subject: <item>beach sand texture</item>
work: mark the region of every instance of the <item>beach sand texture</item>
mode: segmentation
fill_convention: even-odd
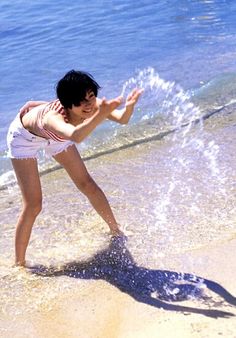
[[[89,338],[170,337],[236,337],[236,288],[235,277],[236,265],[235,254],[236,250],[235,203],[235,170],[235,159],[232,155],[235,148],[235,114],[232,109],[225,114],[223,120],[220,115],[206,122],[207,137],[212,136],[218,145],[223,146],[229,181],[224,181],[227,192],[227,204],[224,208],[224,195],[216,199],[220,210],[226,210],[222,218],[212,213],[210,203],[215,201],[202,198],[204,203],[208,203],[199,215],[194,214],[193,209],[180,208],[181,221],[186,222],[186,227],[180,228],[178,223],[172,223],[168,229],[159,229],[155,219],[155,204],[157,197],[158,183],[167,182],[172,173],[166,164],[166,155],[173,145],[171,139],[153,141],[100,157],[86,162],[87,167],[98,182],[104,189],[128,235],[127,243],[110,240],[106,227],[92,211],[88,204],[77,192],[61,169],[42,176],[42,184],[45,196],[44,201],[45,210],[40,217],[34,229],[28,253],[29,259],[43,265],[30,271],[11,270],[7,268],[12,260],[13,252],[12,246],[14,230],[14,218],[18,213],[19,192],[15,191],[14,200],[5,191],[1,191],[2,197],[1,216],[11,243],[3,242],[5,260],[1,259],[1,299],[0,336],[6,338],[21,337],[48,338],[73,337]],[[194,187],[198,181],[199,172],[191,177]],[[185,279],[172,280],[183,273],[188,273]],[[171,210],[174,219],[177,210]],[[194,280],[195,275],[204,279]],[[7,217],[4,210],[10,211]],[[177,206],[178,197],[174,196]],[[195,220],[191,224],[191,217]],[[179,177],[175,172],[175,178]]]

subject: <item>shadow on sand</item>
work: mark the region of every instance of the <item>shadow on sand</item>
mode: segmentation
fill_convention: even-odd
[[[178,305],[173,303],[190,299],[211,300],[211,306],[220,304],[212,301],[210,297],[204,296],[204,290],[209,289],[222,298],[222,302],[224,301],[228,303],[232,306],[236,306],[236,298],[232,295],[218,283],[187,273],[178,273],[173,271],[148,269],[143,267],[137,266],[125,245],[124,239],[116,237],[112,239],[108,247],[94,255],[91,259],[81,262],[74,262],[68,263],[59,268],[39,266],[31,267],[30,271],[35,274],[47,277],[52,276],[60,276],[65,275],[73,278],[88,279],[102,279],[113,285],[123,292],[127,293],[137,301],[159,308],[170,311],[178,311],[188,313],[194,313],[216,318],[225,318],[235,316],[232,312],[227,312],[214,309],[206,309],[190,307]]]

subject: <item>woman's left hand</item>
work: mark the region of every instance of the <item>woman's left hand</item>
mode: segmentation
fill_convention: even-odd
[[[126,107],[129,108],[127,107],[133,108],[134,106],[137,102],[140,96],[143,92],[145,90],[136,88],[132,90],[132,91],[127,97],[125,104]]]

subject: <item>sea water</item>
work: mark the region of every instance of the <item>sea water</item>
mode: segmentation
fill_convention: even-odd
[[[13,3],[3,0],[0,5],[1,28],[0,33],[2,42],[0,48],[1,57],[0,108],[1,119],[0,136],[0,174],[9,171],[11,164],[5,157],[7,129],[20,107],[28,100],[52,100],[55,96],[55,83],[71,68],[86,70],[91,73],[102,87],[101,95],[110,98],[120,94],[124,83],[130,78],[134,76],[136,71],[152,67],[157,71],[164,80],[178,83],[186,90],[196,89],[206,85],[216,77],[228,73],[235,73],[235,25],[234,14],[236,4],[232,1],[171,1],[138,1],[134,6],[132,1],[92,1],[88,3],[83,1],[69,3],[64,0],[53,2],[47,0],[39,1],[25,1],[18,0]],[[150,98],[144,95],[139,106],[141,111],[147,107],[147,114],[152,112]],[[140,112],[136,112],[137,118]]]

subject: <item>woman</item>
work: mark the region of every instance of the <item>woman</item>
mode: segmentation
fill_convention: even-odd
[[[40,149],[44,150],[46,154],[52,157],[63,166],[79,190],[86,195],[93,207],[109,226],[112,235],[123,235],[121,231],[105,195],[89,174],[74,143],[80,143],[100,124],[107,118],[122,124],[128,123],[142,90],[134,89],[127,97],[124,109],[117,110],[122,101],[122,97],[118,97],[109,101],[97,99],[97,94],[100,87],[90,74],[84,72],[71,70],[58,82],[56,90],[58,99],[51,102],[29,101],[23,106],[10,126],[7,139],[8,147],[8,155],[11,159],[22,194],[23,206],[16,225],[15,246],[15,265],[25,266],[25,256],[30,237],[33,224],[42,207],[42,194],[37,162],[37,156]]]

